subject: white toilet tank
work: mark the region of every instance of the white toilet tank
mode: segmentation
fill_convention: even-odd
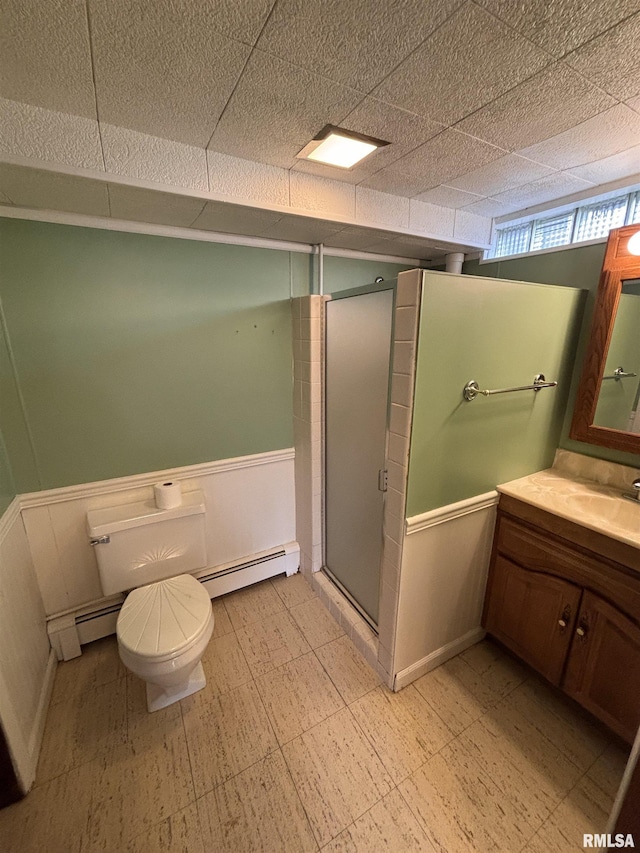
[[[181,574],[193,572],[206,566],[205,521],[205,505],[203,492],[195,491],[183,495],[183,505],[170,509],[159,509],[151,502],[130,504],[89,511],[87,515],[88,532],[95,550],[103,593],[109,595],[128,590]]]

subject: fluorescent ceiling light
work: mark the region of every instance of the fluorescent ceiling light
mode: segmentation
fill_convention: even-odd
[[[385,141],[348,131],[328,125],[307,145],[300,151],[297,157],[345,169],[351,168],[380,147],[388,145]]]

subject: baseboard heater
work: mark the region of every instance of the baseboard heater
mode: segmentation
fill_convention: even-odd
[[[280,574],[292,575],[298,570],[300,549],[297,542],[289,542],[276,549],[257,553],[241,561],[224,564],[213,569],[206,569],[194,575],[205,587],[210,597],[214,598]],[[59,660],[67,660],[81,655],[81,645],[115,633],[118,614],[125,599],[122,595],[118,600],[96,607],[96,603],[69,612],[48,617],[47,628],[50,640]]]

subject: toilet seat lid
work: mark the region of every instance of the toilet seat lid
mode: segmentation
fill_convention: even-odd
[[[174,656],[194,643],[202,634],[212,616],[211,604],[207,590],[191,575],[181,575],[133,590],[123,604],[117,622],[117,635],[119,643],[129,651],[142,657],[165,658]]]

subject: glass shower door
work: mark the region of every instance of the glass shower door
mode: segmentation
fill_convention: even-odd
[[[325,570],[350,597],[372,624],[377,625],[378,617],[380,568],[383,540],[382,532],[385,460],[393,312],[393,290],[387,289],[334,298],[326,304],[325,509]]]

